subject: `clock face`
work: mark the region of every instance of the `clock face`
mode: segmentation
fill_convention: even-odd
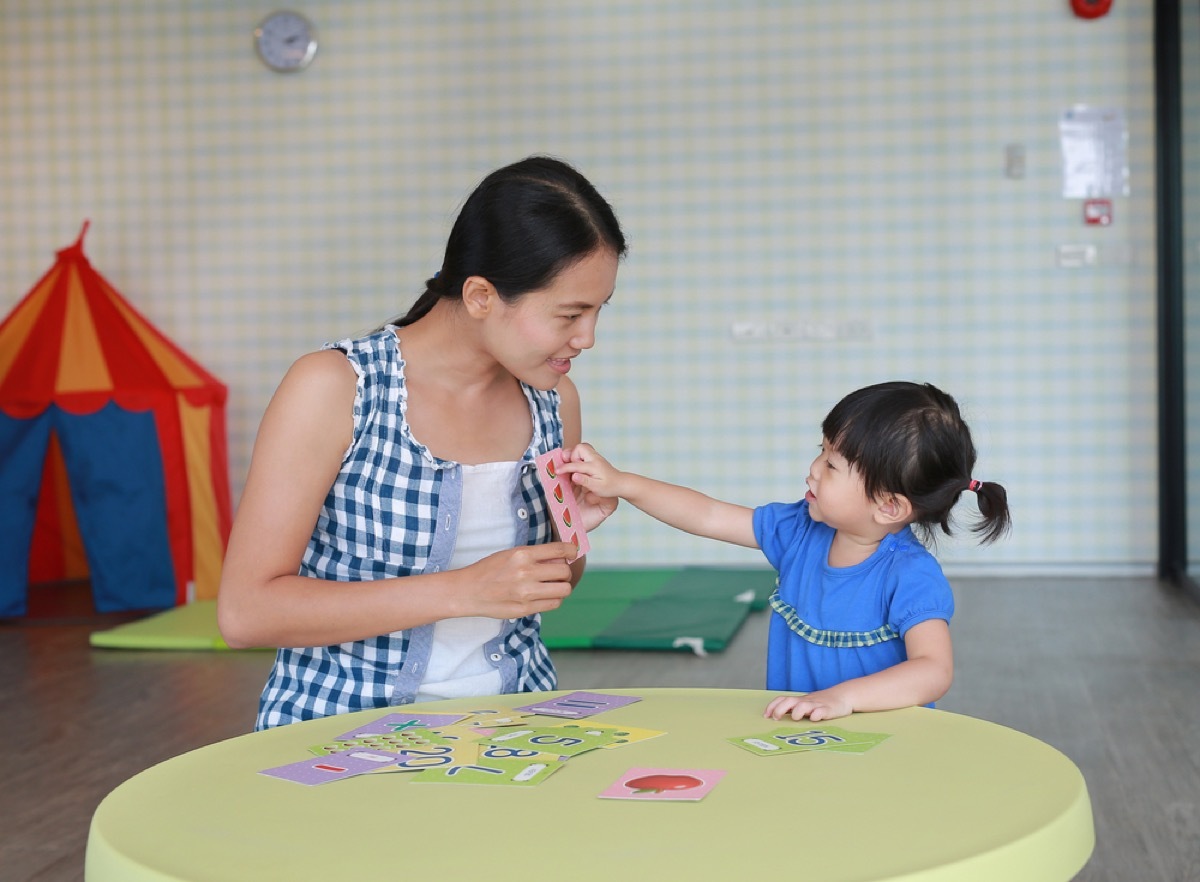
[[[273,70],[286,72],[302,70],[311,62],[317,51],[317,41],[314,26],[302,15],[292,11],[277,11],[266,17],[254,32],[255,47],[262,61]]]

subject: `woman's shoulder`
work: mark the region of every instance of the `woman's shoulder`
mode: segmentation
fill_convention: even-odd
[[[280,385],[280,390],[303,390],[303,394],[317,402],[331,398],[343,397],[347,394],[353,396],[357,378],[356,373],[342,352],[331,349],[324,349],[305,354],[293,362]]]
[[[343,353],[350,360],[360,362],[399,352],[399,342],[394,325],[387,325],[372,332],[354,337],[348,337],[325,343],[321,351],[331,350]]]

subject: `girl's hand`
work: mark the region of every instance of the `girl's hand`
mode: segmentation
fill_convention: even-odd
[[[590,532],[595,529],[607,519],[617,508],[619,501],[616,497],[604,497],[585,490],[581,487],[572,484],[571,489],[575,494],[579,508],[584,530]]]
[[[854,708],[846,698],[838,695],[836,689],[829,689],[798,696],[779,696],[769,703],[764,713],[764,718],[781,720],[788,716],[797,721],[807,718],[814,722],[847,716],[853,713]]]
[[[590,444],[582,443],[563,450],[564,460],[560,467],[563,474],[569,475],[573,491],[579,504],[585,530],[589,532],[605,521],[617,508],[619,501],[617,493],[607,487],[613,484],[615,477],[623,474],[609,464]]]
[[[563,473],[571,475],[572,482],[576,487],[585,489],[589,495],[599,498],[612,499],[622,496],[622,479],[625,474],[614,467],[589,444],[581,443],[574,447],[563,451],[564,461],[560,468]]]
[[[462,616],[475,615],[496,618],[516,618],[557,609],[572,590],[572,572],[567,560],[576,554],[576,547],[570,542],[553,542],[507,549],[489,555],[457,572],[465,574],[466,595],[462,599],[463,609],[456,614]]]

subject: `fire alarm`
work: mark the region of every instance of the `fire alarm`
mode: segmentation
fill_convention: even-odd
[[[1076,15],[1082,18],[1091,19],[1102,17],[1108,13],[1112,5],[1113,0],[1071,0],[1071,6]]]
[[[1111,224],[1113,219],[1113,207],[1110,199],[1089,199],[1084,202],[1084,220],[1087,225],[1096,225],[1107,226]]]

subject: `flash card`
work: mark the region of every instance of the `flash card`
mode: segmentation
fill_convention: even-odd
[[[630,727],[598,724],[590,723],[565,723],[552,727],[555,730],[562,730],[569,734],[576,732],[582,732],[591,736],[606,734],[611,735],[615,740],[608,744],[602,745],[602,749],[613,749],[666,734],[664,731]]]
[[[464,727],[477,728],[498,728],[521,725],[525,719],[532,715],[528,713],[517,713],[511,710],[496,709],[492,710],[478,710],[470,712],[471,716],[460,724]]]
[[[563,766],[565,762],[552,757],[540,756],[533,759],[485,759],[481,757],[477,762],[467,765],[455,765],[424,770],[413,777],[413,781],[424,782],[520,786],[533,786],[540,783]]]
[[[556,727],[548,728],[521,727],[480,740],[479,745],[497,747],[518,751],[530,751],[549,754],[553,756],[572,757],[613,743],[619,738],[610,731],[585,731],[581,728],[569,731]]]
[[[391,753],[404,753],[423,750],[436,746],[450,746],[461,740],[454,734],[447,735],[440,730],[418,729],[407,729],[391,733],[375,735],[364,735],[354,739],[339,739],[309,748],[309,752],[318,755],[325,755],[360,748],[366,748]]]
[[[871,749],[890,736],[888,734],[855,732],[832,726],[806,728],[784,727],[762,734],[726,739],[731,743],[743,749],[761,756],[779,755],[790,753],[822,750],[843,753],[863,753]]]
[[[587,717],[601,712],[640,701],[641,697],[631,696],[621,696],[582,691],[576,691],[539,704],[527,705],[516,709],[543,715],[571,718],[575,719]]]
[[[628,771],[608,788],[599,794],[599,798],[663,801],[698,801],[710,792],[727,772],[720,770],[677,769],[661,768],[633,768]]]
[[[451,725],[465,719],[466,714],[414,714],[392,713],[339,736],[334,740],[353,740],[364,736],[390,734],[413,728],[433,728],[446,725]]]
[[[441,745],[420,749],[410,749],[398,755],[395,763],[381,767],[373,772],[379,774],[399,772],[415,772],[458,765],[467,765],[475,762],[480,752],[479,744],[460,742],[452,745]]]
[[[544,489],[550,513],[557,527],[559,538],[563,541],[574,543],[578,549],[576,559],[590,551],[590,544],[583,526],[580,512],[569,476],[558,474],[558,467],[564,461],[561,448],[557,448],[537,457],[535,461],[538,475]]]
[[[259,773],[310,786],[318,785],[376,771],[396,763],[399,758],[396,754],[367,749],[357,749],[330,754],[322,757],[303,760],[283,766],[263,770]]]

